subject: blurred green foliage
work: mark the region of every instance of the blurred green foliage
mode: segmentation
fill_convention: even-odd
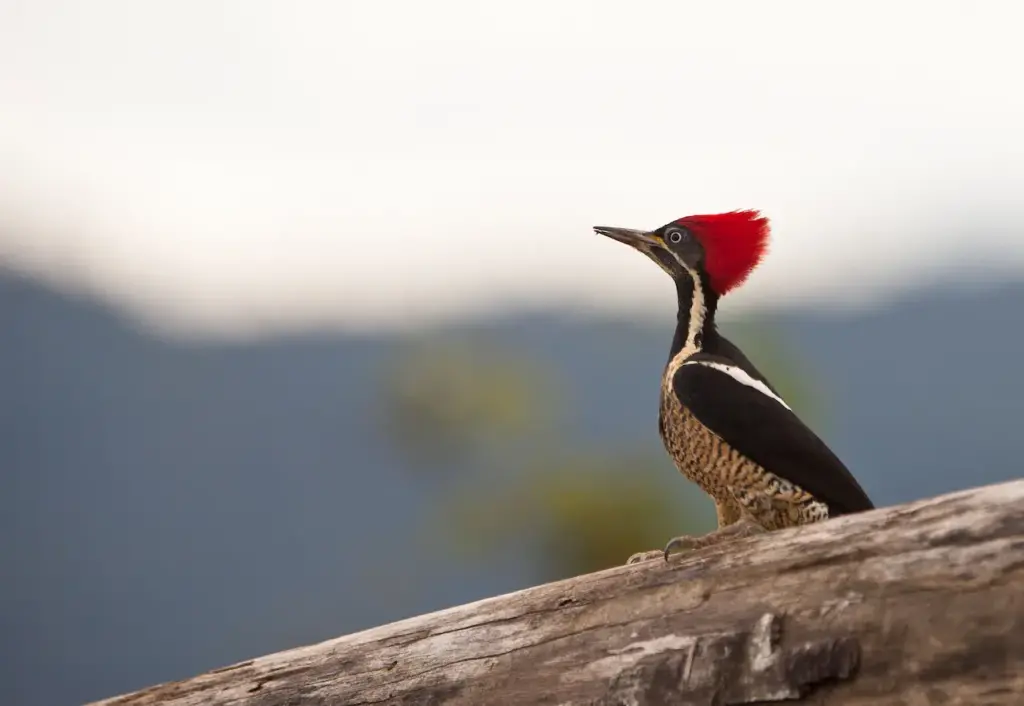
[[[587,445],[562,433],[576,410],[569,408],[556,371],[521,353],[482,338],[447,338],[443,340],[426,338],[408,346],[387,368],[381,417],[389,434],[414,468],[425,469],[439,490],[435,516],[449,549],[465,553],[468,560],[484,562],[513,548],[529,547],[537,558],[543,582],[619,565],[634,551],[660,548],[671,536],[714,529],[713,505],[696,487],[679,477],[679,492],[666,492],[666,478],[677,473],[659,443],[643,449]],[[771,328],[741,324],[728,331],[800,414],[811,417],[821,412],[813,402],[805,367],[795,360]]]
[[[411,344],[390,367],[385,382],[383,420],[397,445],[414,463],[435,466],[454,463],[487,448],[518,441],[527,441],[544,433],[559,414],[560,395],[549,370],[524,356],[512,354],[483,340],[453,340],[437,341],[428,339]]]
[[[511,487],[490,493],[478,483],[466,486],[453,500],[454,513],[449,516],[456,543],[474,557],[505,550],[510,542],[525,542],[535,549],[546,581],[619,565],[635,550],[660,548],[670,536],[686,531],[698,531],[702,521],[709,519],[693,506],[697,496],[682,491],[677,498],[665,493],[657,474],[673,471],[667,459],[654,454],[621,451],[604,454],[566,451],[561,455],[539,455],[527,459]]]

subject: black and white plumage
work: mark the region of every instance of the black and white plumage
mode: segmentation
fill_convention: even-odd
[[[763,378],[754,377],[756,373],[724,357],[701,352],[690,356],[677,370],[671,383],[674,395],[700,422],[750,461],[800,488],[827,506],[828,516],[832,517],[872,509],[873,505],[848,469],[823,441],[803,422]]]
[[[719,297],[741,282],[760,259],[768,234],[767,221],[754,212],[734,212],[728,215],[687,217],[650,232],[613,228],[595,228],[597,232],[630,245],[657,263],[676,283],[679,316],[661,387],[659,430],[665,446],[679,471],[715,499],[719,530],[703,537],[684,537],[672,539],[664,552],[683,547],[697,548],[731,537],[815,522],[841,515],[873,509],[873,505],[845,465],[797,415],[742,351],[719,333],[714,320]],[[663,554],[659,551],[635,554],[631,562]]]

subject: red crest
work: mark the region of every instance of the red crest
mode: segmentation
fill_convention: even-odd
[[[721,214],[689,216],[679,219],[676,223],[690,230],[703,246],[705,253],[705,267],[711,286],[718,295],[723,295],[743,282],[766,254],[770,231],[769,220],[755,210],[739,210]]]

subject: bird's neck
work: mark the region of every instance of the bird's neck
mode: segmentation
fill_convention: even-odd
[[[715,320],[718,298],[705,279],[698,277],[692,279],[684,277],[676,280],[678,304],[677,324],[665,373],[669,381],[682,364],[694,354],[702,352],[725,358],[732,364],[740,368],[754,379],[762,382],[775,394],[779,393],[738,347],[718,332]]]
[[[701,276],[695,274],[691,276],[683,276],[676,280],[678,306],[677,323],[669,357],[669,366],[678,366],[683,361],[696,353],[714,346],[719,335],[715,325],[715,316],[718,298]]]

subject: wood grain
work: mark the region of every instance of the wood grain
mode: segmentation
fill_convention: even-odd
[[[975,706],[1024,704],[1024,479],[777,532],[672,559],[619,567],[409,619],[317,644],[259,658],[101,702],[102,706],[305,706],[550,704],[554,706],[686,704],[720,706],[791,701],[838,706],[960,704]]]

